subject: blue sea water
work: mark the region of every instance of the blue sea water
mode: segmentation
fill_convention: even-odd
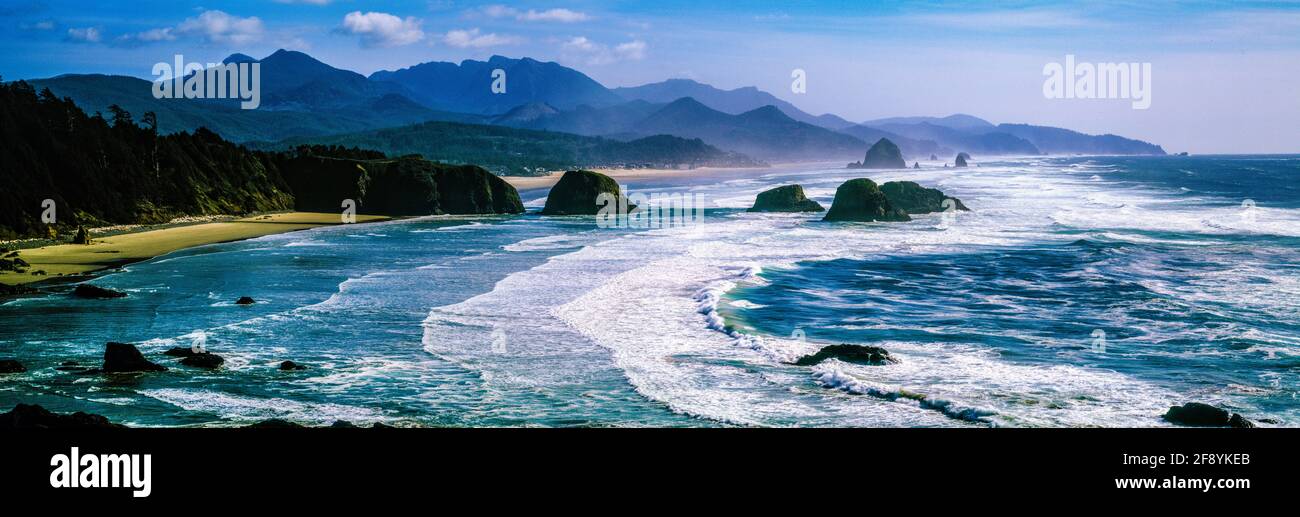
[[[630,191],[693,194],[711,204],[702,223],[666,228],[602,228],[582,217],[436,217],[324,228],[180,251],[100,276],[91,283],[130,292],[123,300],[79,300],[62,293],[0,304],[0,356],[20,359],[30,371],[0,377],[0,407],[34,402],[59,411],[84,410],[137,426],[230,426],[275,417],[321,426],[338,419],[406,425],[487,426],[1159,426],[1168,406],[1194,400],[1222,405],[1267,425],[1300,426],[1300,156],[1213,156],[1209,157],[1050,157],[986,159],[965,170],[928,162],[921,170],[848,171],[840,165],[780,167],[631,182]],[[752,214],[744,211],[762,189],[796,182],[827,207],[839,182],[865,174],[879,182],[905,179],[940,188],[974,209],[954,215],[925,214],[908,223],[821,223],[817,214]],[[64,360],[98,365],[105,341],[132,341],[169,372],[112,378],[54,370]],[[813,367],[790,366],[791,360],[831,343],[870,344],[888,349],[900,363],[865,367],[831,360]],[[217,372],[188,369],[159,353],[201,339],[228,362]],[[307,370],[283,373],[275,368],[283,359],[309,365]],[[240,307],[232,301],[247,294],[260,303]],[[546,192],[523,192],[534,208]]]

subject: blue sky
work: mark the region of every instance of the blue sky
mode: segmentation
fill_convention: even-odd
[[[6,79],[46,77],[63,73],[113,73],[148,77],[153,64],[181,53],[191,60],[216,61],[235,51],[261,58],[278,48],[300,49],[330,64],[367,74],[433,60],[450,61],[499,55],[553,60],[581,70],[607,86],[628,86],[683,76],[725,88],[756,85],[814,113],[832,112],[856,121],[888,116],[969,113],[995,121],[1057,125],[1094,133],[1110,132],[1153,141],[1175,152],[1300,152],[1300,2],[1163,2],[1121,1],[1078,3],[1004,2],[728,1],[455,1],[278,0],[244,1],[137,0],[126,2],[6,0],[0,6],[0,73]],[[1152,63],[1152,108],[1134,111],[1126,100],[1045,99],[1042,93],[1044,64],[1063,61],[1066,53],[1088,62]],[[797,68],[808,72],[807,93],[790,92],[790,72]]]

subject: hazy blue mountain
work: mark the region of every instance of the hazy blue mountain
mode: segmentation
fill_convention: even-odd
[[[551,62],[542,62],[529,58],[514,59],[494,55],[487,61],[466,60],[458,64],[443,62],[429,62],[394,71],[378,71],[369,77],[375,83],[401,85],[414,100],[432,108],[451,111],[492,115],[501,114],[523,104],[542,102],[560,109],[571,109],[580,105],[605,106],[622,102],[622,98],[579,71]],[[506,93],[493,93],[491,87],[493,80],[492,71],[501,68],[506,74]]]
[[[672,102],[634,125],[634,132],[640,134],[667,134],[701,139],[717,147],[762,159],[837,159],[860,154],[866,145],[862,140],[815,125],[794,120],[775,106],[769,105],[736,115],[728,114],[711,108],[688,96]]]
[[[586,105],[582,105],[567,111],[545,112],[532,103],[517,107],[509,112],[491,119],[491,123],[522,128],[563,132],[591,136],[626,136],[631,139],[637,136],[634,125],[665,106],[637,100],[599,108]]]
[[[723,151],[700,140],[666,135],[654,135],[626,142],[612,139],[490,125],[482,125],[447,122],[427,122],[414,125],[327,136],[297,137],[274,142],[254,142],[251,147],[267,150],[289,150],[305,144],[334,145],[376,150],[391,156],[418,154],[429,160],[452,164],[476,164],[498,174],[526,175],[579,168],[635,166],[639,167],[758,166],[763,164],[744,155]]]
[[[1126,138],[1110,134],[1100,135],[1089,135],[1066,129],[1022,124],[1001,124],[996,127],[998,131],[1013,135],[1031,142],[1043,152],[1050,154],[1141,154],[1162,155],[1167,154],[1161,146],[1138,140]]]
[[[862,122],[863,126],[878,127],[886,125],[902,124],[909,125],[925,123],[960,130],[990,130],[994,128],[994,124],[980,118],[964,114],[956,114],[943,117],[896,117],[879,119]]]
[[[802,122],[836,130],[848,127],[855,124],[832,114],[814,116],[799,109],[792,104],[754,87],[744,87],[731,90],[724,90],[688,79],[670,79],[666,81],[639,86],[615,88],[613,92],[628,100],[642,100],[654,103],[668,103],[688,96],[715,110],[730,114],[739,114],[766,106],[775,106],[792,119]]]
[[[301,52],[280,49],[259,61],[244,54],[236,53],[226,58],[222,63],[260,63],[261,97],[261,109],[299,111],[327,109],[347,109],[370,105],[374,100],[387,96],[409,96],[399,84],[373,82],[358,73],[333,67]]]
[[[1034,155],[1041,154],[1038,148],[1028,141],[1007,133],[994,131],[992,132],[968,131],[932,124],[927,122],[912,124],[884,124],[876,127],[882,130],[893,132],[913,139],[930,140],[959,152],[988,155]]]
[[[943,146],[932,140],[915,139],[884,130],[863,125],[855,125],[838,130],[842,133],[848,134],[866,142],[876,142],[885,137],[899,146],[905,157],[916,159],[927,158],[930,154],[942,155],[953,154],[953,150]]]

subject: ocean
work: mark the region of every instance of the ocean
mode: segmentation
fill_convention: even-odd
[[[0,377],[0,408],[31,402],[56,411],[88,411],[131,426],[238,426],[273,417],[322,426],[336,421],[418,426],[1069,426],[1143,427],[1168,425],[1159,416],[1172,405],[1195,401],[1220,405],[1268,427],[1300,424],[1300,156],[976,158],[975,167],[959,169],[923,162],[923,170],[847,171],[842,164],[787,166],[630,182],[630,192],[690,194],[709,201],[702,222],[665,228],[602,228],[584,217],[435,217],[323,228],[184,250],[109,272],[91,283],[130,293],[116,300],[81,300],[63,292],[0,304],[0,357],[20,359],[30,371]],[[853,177],[915,181],[961,199],[972,212],[922,215],[907,223],[822,223],[819,214],[747,214],[758,191],[795,182],[828,208],[837,185]],[[132,342],[169,371],[131,377],[80,375],[54,369],[66,360],[98,366],[106,341]],[[789,364],[801,356],[840,342],[888,349],[898,364],[867,366],[830,361],[809,367]],[[198,340],[228,361],[220,371],[190,370],[160,352]],[[546,192],[524,191],[522,196],[535,213]],[[284,373],[275,367],[286,359],[309,367]],[[242,295],[259,300],[249,307],[233,304]]]

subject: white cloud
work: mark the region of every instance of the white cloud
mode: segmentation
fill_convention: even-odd
[[[244,18],[231,15],[219,10],[210,10],[202,13],[197,17],[186,19],[174,29],[177,33],[187,35],[196,35],[211,43],[242,45],[259,40],[262,36],[264,29],[262,22],[257,16]]]
[[[342,30],[347,33],[359,35],[364,46],[371,47],[388,47],[406,45],[420,41],[425,37],[420,20],[413,17],[401,18],[387,13],[354,11],[345,16]]]
[[[620,61],[631,61],[644,59],[648,44],[641,40],[633,40],[617,45],[611,49],[606,45],[591,40],[582,36],[577,36],[569,39],[561,44],[561,50],[568,58],[582,61],[589,65],[600,65],[609,64]]]
[[[77,42],[96,43],[102,40],[100,29],[93,27],[88,27],[84,28],[70,28],[67,32],[67,40]]]
[[[522,11],[518,9],[502,5],[489,5],[482,9],[483,14],[493,18],[502,18],[511,17],[520,21],[537,22],[548,22],[571,23],[589,21],[592,17],[585,13],[563,8],[556,8],[544,10],[534,10]]]
[[[176,39],[173,29],[169,27],[153,29],[133,34],[122,35],[118,39],[122,41],[149,42],[166,41],[171,41]]]
[[[483,48],[520,43],[523,39],[512,36],[504,36],[493,33],[481,34],[478,28],[455,30],[450,31],[443,36],[443,42],[450,46],[461,48]]]

